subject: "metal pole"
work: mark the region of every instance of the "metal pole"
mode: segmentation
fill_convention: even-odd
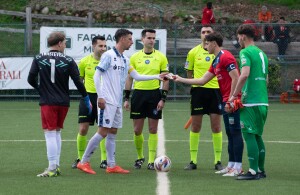
[[[26,53],[24,54],[28,54],[28,51],[32,51],[32,22],[31,7],[26,7],[26,41],[25,39],[26,45]]]

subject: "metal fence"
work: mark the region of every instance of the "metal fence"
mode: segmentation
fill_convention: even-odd
[[[270,97],[278,97],[283,92],[291,89],[293,80],[300,77],[300,23],[296,24],[286,24],[289,26],[291,35],[286,52],[282,59],[278,60],[278,48],[273,34],[270,34],[265,40],[261,40],[261,24],[253,24],[257,30],[256,39],[256,45],[262,49],[268,55],[270,62],[270,72],[269,76],[273,79],[269,87]],[[186,76],[184,68],[184,64],[188,51],[200,43],[200,33],[201,26],[197,24],[162,24],[158,22],[151,24],[150,23],[144,24],[93,24],[93,27],[134,28],[160,28],[167,29],[167,55],[170,66],[170,71],[176,74]],[[9,57],[32,56],[39,53],[39,43],[40,41],[39,30],[41,26],[74,27],[86,27],[86,24],[62,24],[44,23],[42,24],[32,24],[33,29],[32,40],[32,48],[28,49],[28,41],[25,35],[26,26],[22,24],[0,24],[0,57]],[[235,25],[215,25],[213,28],[221,33],[224,37],[223,47],[231,52],[238,58],[238,54],[240,50],[234,43],[236,40],[236,30],[240,24]],[[19,99],[27,100],[39,97],[34,90],[0,90],[0,100],[8,100]],[[169,98],[176,99],[189,98],[189,86],[172,82],[170,84]],[[70,91],[72,97],[78,98],[77,91]],[[278,24],[270,24],[274,28]]]

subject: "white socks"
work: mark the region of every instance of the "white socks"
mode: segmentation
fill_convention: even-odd
[[[116,165],[115,158],[115,147],[116,149],[115,139],[116,135],[114,134],[112,134],[108,133],[106,139],[106,144],[107,158],[107,162],[109,167],[114,167]]]
[[[47,154],[48,159],[49,163],[48,169],[51,170],[57,169],[56,168],[57,159],[58,149],[56,136],[56,132],[55,130],[53,131],[45,131],[44,133],[46,142]]]
[[[61,139],[61,131],[56,131],[56,135],[57,149],[57,156],[56,165],[59,166],[60,166],[60,160],[61,148],[62,144]]]
[[[90,158],[94,151],[99,145],[100,142],[103,138],[100,134],[96,132],[94,136],[89,140],[91,141],[89,141],[83,156],[81,162],[82,163],[89,162],[90,160]]]

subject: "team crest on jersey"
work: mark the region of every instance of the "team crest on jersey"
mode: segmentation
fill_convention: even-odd
[[[241,64],[246,64],[246,61],[248,61],[244,58],[241,59]]]
[[[145,60],[145,64],[150,64],[150,60],[146,59],[148,60]]]
[[[110,122],[110,120],[109,119],[105,119],[106,124],[109,124]]]
[[[210,61],[211,58],[208,56],[204,59],[207,61]]]
[[[113,67],[114,71],[115,70],[117,69],[117,65],[115,64]]]

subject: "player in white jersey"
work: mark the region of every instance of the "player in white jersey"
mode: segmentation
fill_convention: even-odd
[[[132,32],[126,29],[120,29],[115,32],[116,46],[102,55],[99,65],[97,67],[94,77],[95,84],[98,96],[98,106],[100,110],[98,122],[99,129],[91,139],[89,142],[82,159],[80,163],[78,163],[77,168],[87,173],[92,174],[97,173],[90,167],[90,158],[102,139],[106,137],[107,161],[108,165],[106,171],[108,173],[118,173],[125,174],[130,172],[118,166],[117,167],[115,160],[115,140],[118,128],[122,128],[122,100],[123,90],[125,87],[125,83],[128,73],[129,73],[131,77],[137,80],[147,80],[158,79],[163,80],[163,77],[167,74],[153,75],[139,75],[129,64],[129,59],[123,55],[124,51],[129,49],[133,43],[132,38]],[[102,77],[102,82],[100,82],[100,77]]]

